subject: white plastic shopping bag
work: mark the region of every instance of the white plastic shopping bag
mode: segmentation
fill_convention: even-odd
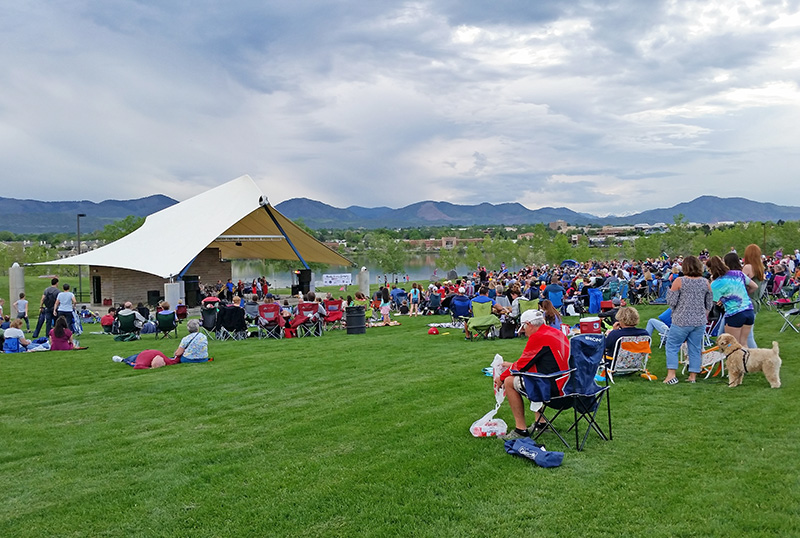
[[[496,404],[494,408],[485,415],[472,424],[470,431],[474,437],[482,437],[504,435],[507,431],[507,424],[501,419],[495,418],[495,416],[505,398],[504,389],[501,385],[500,389],[494,388]],[[491,365],[493,376],[493,380],[499,377],[504,369],[502,365],[504,359],[497,353]]]

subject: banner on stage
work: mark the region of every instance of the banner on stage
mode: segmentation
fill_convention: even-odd
[[[352,284],[352,275],[348,273],[342,274],[323,274],[322,276],[323,286],[347,286]]]

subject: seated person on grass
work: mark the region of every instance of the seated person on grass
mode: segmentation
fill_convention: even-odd
[[[68,350],[72,350],[74,346],[72,331],[67,326],[67,319],[63,316],[59,316],[56,320],[54,327],[50,332],[49,336],[50,342],[50,351]]]
[[[186,326],[189,334],[182,339],[175,353],[175,359],[179,359],[183,363],[207,362],[209,360],[208,349],[208,341],[206,335],[199,331],[200,321],[196,319],[193,319],[188,321]]]
[[[30,341],[26,339],[22,330],[23,320],[22,318],[15,318],[9,322],[9,327],[4,330],[3,336],[4,340],[3,347],[3,351],[6,353],[10,352],[11,348],[11,340],[17,338],[19,345],[19,351],[23,352],[27,350],[27,346],[30,345]]]
[[[627,336],[649,336],[648,332],[644,329],[637,328],[636,326],[640,320],[638,312],[634,307],[621,307],[616,314],[616,321],[613,326],[612,330],[607,333],[605,339],[605,353],[607,357],[612,357],[618,340],[622,337]]]
[[[545,427],[546,423],[541,419],[540,412],[536,410],[536,420],[529,428],[526,423],[523,396],[527,397],[523,377],[511,375],[511,370],[545,374],[568,370],[568,361],[570,352],[567,337],[560,331],[546,325],[543,312],[536,310],[527,310],[520,316],[520,325],[528,340],[520,358],[513,363],[504,362],[503,366],[507,368],[495,381],[496,388],[503,387],[514,417],[515,428],[499,438],[506,440],[528,437],[534,430]],[[551,380],[553,394],[558,394],[563,387],[559,387],[556,380]],[[541,409],[541,402],[532,402],[531,407]]]
[[[111,334],[113,325],[115,321],[116,309],[113,307],[109,307],[107,314],[101,317],[100,323],[104,331]]]
[[[652,338],[653,331],[656,331],[660,334],[664,334],[668,329],[671,326],[672,312],[671,308],[667,308],[663,313],[656,318],[652,318],[648,320],[645,330]]]
[[[504,293],[504,289],[502,285],[497,285],[495,288],[495,304],[493,308],[493,312],[497,315],[510,314],[512,310],[512,306],[511,302],[508,297]]]
[[[556,329],[560,330],[562,322],[561,320],[561,316],[549,299],[544,299],[539,304],[539,309],[543,312],[545,319],[547,325]]]
[[[494,307],[496,302],[488,296],[489,291],[488,287],[484,286],[479,289],[479,295],[471,300],[471,304],[476,304],[491,303],[494,311]],[[474,310],[472,307],[471,309],[474,316]]]
[[[159,315],[164,316],[171,314],[174,316],[176,322],[178,321],[175,312],[171,308],[171,304],[167,301],[162,301],[159,305],[161,309],[158,312]]]
[[[124,303],[124,307],[117,312],[117,316],[127,316],[133,313],[134,317],[134,325],[137,329],[141,329],[143,325],[146,320],[145,319],[138,310],[133,310],[132,302],[129,301]]]

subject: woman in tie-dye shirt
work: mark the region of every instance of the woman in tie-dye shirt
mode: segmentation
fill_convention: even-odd
[[[713,300],[725,308],[725,332],[734,336],[741,345],[746,346],[749,333],[752,329],[755,319],[753,305],[748,292],[757,290],[757,285],[752,280],[742,273],[738,254],[731,252],[725,256],[725,262],[718,256],[714,256],[708,260],[707,264],[713,279],[711,285]],[[730,263],[731,267],[727,266],[726,261]]]

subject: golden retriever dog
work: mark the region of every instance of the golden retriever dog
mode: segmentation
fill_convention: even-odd
[[[735,337],[727,333],[723,333],[716,340],[720,350],[726,357],[726,365],[729,375],[729,387],[734,387],[741,384],[745,373],[762,371],[773,389],[778,388],[782,385],[779,376],[782,361],[779,355],[778,343],[773,341],[771,349],[751,349],[745,348],[739,344]]]

